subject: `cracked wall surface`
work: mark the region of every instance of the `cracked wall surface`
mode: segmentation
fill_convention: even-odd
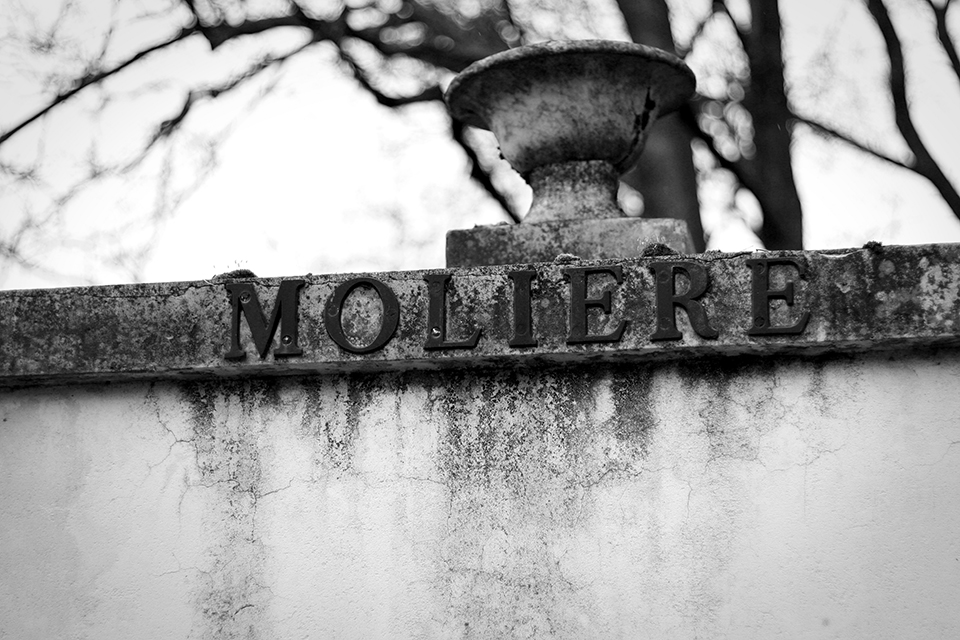
[[[0,397],[0,638],[27,638],[818,638],[956,637],[960,632],[960,491],[960,350],[946,349],[806,358],[733,358],[522,369],[307,376],[263,379],[76,385],[4,391]]]

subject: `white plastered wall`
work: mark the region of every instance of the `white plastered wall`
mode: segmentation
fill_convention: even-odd
[[[960,637],[960,352],[945,351],[796,359],[736,360],[519,370],[308,377],[240,382],[134,383],[0,391],[0,637],[19,638],[877,638]]]

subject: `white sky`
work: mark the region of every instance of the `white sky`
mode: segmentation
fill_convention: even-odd
[[[382,108],[333,65],[329,50],[316,48],[237,93],[197,108],[187,121],[187,134],[210,135],[236,122],[219,150],[217,167],[160,227],[129,227],[116,234],[115,245],[156,234],[141,276],[147,281],[196,280],[242,266],[261,276],[289,276],[310,273],[442,267],[445,231],[502,221],[497,209],[466,177],[466,158],[448,139],[448,124],[439,105],[416,105],[399,111]],[[794,146],[795,171],[804,206],[808,249],[858,246],[869,240],[900,244],[960,241],[960,224],[925,180],[801,131]],[[96,138],[106,156],[121,157],[135,147],[156,123],[176,112],[186,78],[220,77],[245,52],[289,48],[299,35],[287,33],[262,41],[226,46],[211,56],[199,40],[133,69],[107,86],[108,94],[121,96],[108,103],[98,121],[89,117],[106,95],[95,91],[59,110],[37,127],[18,135],[0,160],[22,162],[43,155],[51,185],[65,184],[82,169],[87,142]],[[782,0],[793,101],[800,111],[825,118],[891,152],[903,151],[886,98],[877,98],[885,67],[879,54],[882,43],[858,1],[852,0]],[[910,88],[921,133],[954,182],[960,185],[960,122],[960,87],[935,47],[930,23],[919,19],[920,0],[890,2],[910,53]],[[150,211],[156,190],[159,155],[140,171],[83,193],[67,209],[62,229],[68,237],[82,237],[94,229],[111,230]],[[117,247],[108,242],[93,251],[84,246],[34,247],[33,257],[45,266],[43,272],[7,266],[0,275],[0,288],[19,288],[112,283],[129,278],[123,270],[104,266],[102,257]],[[732,251],[750,246],[754,238],[726,209],[722,187],[707,185],[701,192],[712,248]],[[38,96],[12,72],[24,61],[10,58],[10,48],[0,45],[0,105],[0,130],[28,111]],[[0,233],[10,230],[23,214],[25,203],[42,211],[44,188],[27,194],[0,191]],[[180,146],[172,181],[184,185],[203,168],[204,159]],[[271,80],[275,89],[250,108],[251,99]],[[156,92],[129,95],[147,85],[164,82]],[[747,219],[751,218],[751,203],[737,201]]]

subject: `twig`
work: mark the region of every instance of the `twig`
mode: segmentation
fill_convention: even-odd
[[[960,219],[960,194],[946,176],[923,142],[915,126],[910,112],[906,89],[906,78],[903,49],[889,14],[882,0],[866,0],[868,9],[882,35],[890,62],[890,70],[888,82],[894,106],[895,122],[908,147],[916,158],[912,170],[926,178],[933,184],[955,215]]]
[[[198,32],[196,25],[182,29],[170,39],[147,48],[140,51],[119,64],[107,70],[89,74],[75,81],[73,86],[67,91],[59,94],[48,104],[7,131],[0,135],[0,146],[14,135],[61,104],[67,101],[89,86],[99,83],[132,65],[151,54],[164,49],[193,35]]]
[[[376,99],[378,103],[386,107],[393,108],[414,103],[443,100],[443,93],[439,86],[435,85],[429,86],[418,93],[410,96],[390,96],[379,90],[372,82],[367,73],[347,51],[338,45],[337,49],[340,59],[347,65],[356,81]]]
[[[936,21],[936,27],[938,39],[941,46],[948,58],[952,69],[959,83],[960,81],[960,57],[957,50],[956,45],[947,27],[947,14],[950,8],[952,0],[946,0],[942,7],[938,7],[932,0],[924,0],[933,13]]]
[[[827,137],[839,140],[869,155],[904,169],[913,170],[914,168],[910,163],[899,160],[863,142],[857,140],[851,136],[831,126],[808,117],[802,116],[791,111],[790,116],[798,122],[806,125],[818,133]]]
[[[476,152],[464,137],[465,127],[462,123],[454,120],[452,124],[452,134],[455,141],[462,147],[471,163],[471,177],[498,203],[505,214],[513,223],[520,223],[520,218],[503,194],[496,188],[489,175],[483,168]]]

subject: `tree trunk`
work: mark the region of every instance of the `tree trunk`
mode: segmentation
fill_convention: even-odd
[[[675,113],[654,124],[649,134],[646,146],[635,168],[623,176],[623,181],[638,190],[644,197],[644,217],[675,218],[687,221],[697,252],[705,250],[704,234],[701,222],[695,169],[693,164],[691,146],[692,135]],[[618,0],[619,7],[624,17],[630,35],[634,42],[656,47],[674,53],[675,45],[670,28],[669,13],[665,0]]]
[[[763,222],[759,237],[767,249],[803,249],[802,209],[792,170],[791,153],[790,115],[784,87],[781,22],[777,0],[750,0],[751,12],[751,29],[744,37],[744,44],[749,62],[751,80],[744,99],[744,104],[752,116],[756,154],[749,164],[755,178],[753,189],[763,211]]]

